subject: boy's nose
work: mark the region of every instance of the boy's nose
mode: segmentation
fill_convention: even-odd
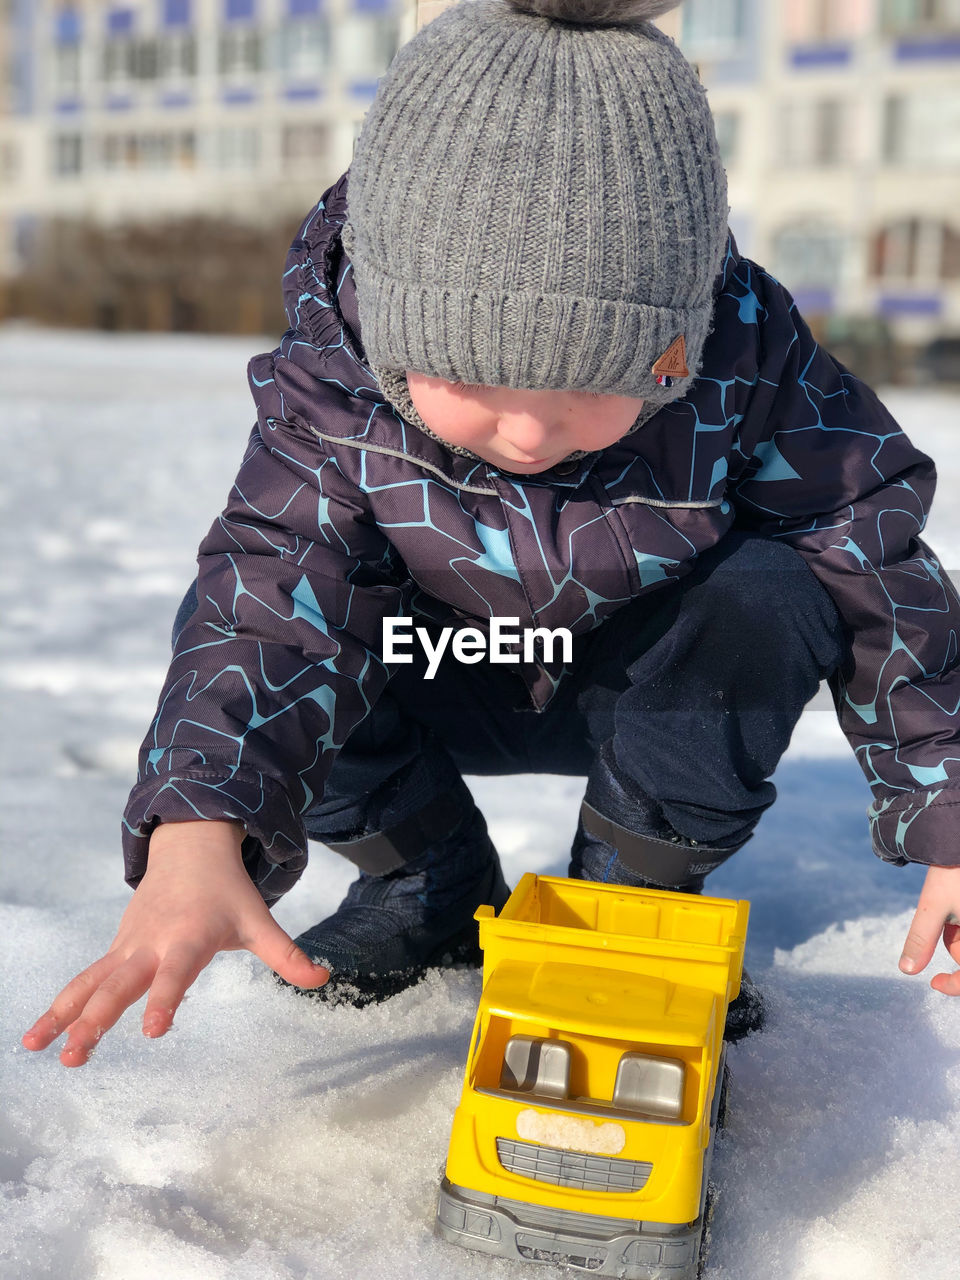
[[[498,428],[498,433],[502,440],[514,449],[531,457],[538,457],[545,450],[553,449],[559,432],[551,423],[530,415],[517,415],[509,418],[501,418]]]

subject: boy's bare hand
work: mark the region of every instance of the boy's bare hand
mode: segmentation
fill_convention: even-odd
[[[955,962],[960,963],[960,867],[943,867],[931,866],[928,870],[899,964],[900,969],[905,973],[914,974],[923,970],[931,960],[942,934],[944,945]],[[930,987],[947,995],[960,996],[960,969],[950,973],[938,973],[931,980]]]
[[[242,827],[230,822],[198,821],[160,825],[151,836],[147,870],[123,916],[115,938],[106,954],[70,981],[22,1040],[26,1049],[42,1050],[67,1029],[68,1037],[59,1059],[67,1067],[83,1065],[102,1036],[144,992],[149,991],[143,1022],[143,1033],[154,1038],[167,1032],[184,994],[217,951],[247,948],[292,985],[308,988],[324,985],[329,971],[315,965],[274,920],[243,865],[241,855]]]

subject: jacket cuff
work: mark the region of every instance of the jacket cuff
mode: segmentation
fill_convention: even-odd
[[[874,801],[867,809],[874,851],[881,860],[898,865],[905,865],[911,862],[937,866],[960,866],[960,786],[954,781],[941,786],[900,795],[888,800]]]
[[[247,831],[242,847],[244,863],[265,903],[275,902],[295,884],[307,863],[307,839],[301,815],[294,807],[287,792],[276,782],[255,771],[221,771],[214,768],[198,768],[148,779],[132,788],[122,820],[122,839],[126,882],[135,889],[146,871],[149,836],[159,823],[204,820],[240,821]]]

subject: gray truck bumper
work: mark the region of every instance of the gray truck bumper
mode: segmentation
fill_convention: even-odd
[[[517,1261],[536,1261],[573,1268],[598,1276],[620,1277],[624,1280],[696,1280],[704,1215],[695,1223],[674,1228],[550,1209],[458,1187],[444,1178],[441,1186],[436,1228],[441,1238],[470,1249]]]

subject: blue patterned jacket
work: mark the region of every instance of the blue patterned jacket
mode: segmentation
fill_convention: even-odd
[[[931,550],[920,539],[937,478],[931,459],[916,449],[870,390],[816,345],[785,288],[731,245],[717,283],[715,325],[693,388],[618,443],[583,459],[572,476],[550,472],[519,478],[451,451],[404,420],[383,395],[363,357],[351,265],[339,238],[346,211],[346,173],[306,218],[288,256],[283,281],[289,328],[274,352],[253,357],[248,372],[258,417],[228,503],[199,548],[199,609],[181,635],[145,743],[123,823],[127,880],[135,886],[145,870],[148,833],[156,821],[233,817],[245,823],[244,860],[266,902],[275,900],[295,882],[307,860],[303,815],[319,797],[335,754],[384,690],[389,673],[380,656],[383,617],[419,614],[440,622],[518,616],[522,625],[588,631],[628,601],[690,571],[696,556],[735,526],[788,542],[808,563],[837,606],[850,641],[849,659],[830,681],[839,720],[873,791],[869,815],[874,851],[887,862],[960,865],[960,737],[958,733],[960,601]],[[534,706],[546,705],[563,669],[532,664],[523,671]]]

